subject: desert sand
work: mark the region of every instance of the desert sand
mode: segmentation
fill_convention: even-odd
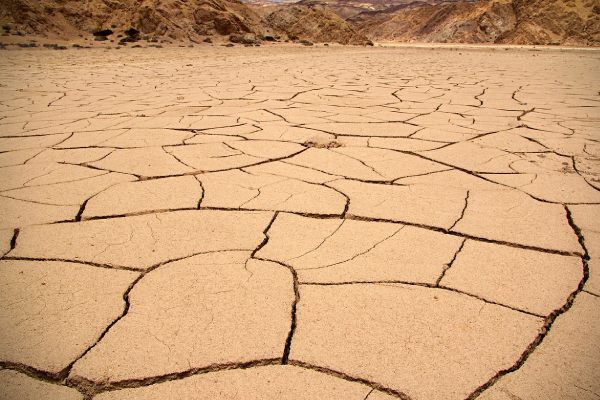
[[[600,387],[600,51],[496,47],[344,48],[274,46],[257,48],[208,46],[191,48],[52,51],[43,49],[3,51],[0,63],[0,399],[264,399],[425,400],[596,399]]]

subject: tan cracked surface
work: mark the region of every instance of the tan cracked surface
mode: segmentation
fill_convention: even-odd
[[[203,190],[199,182],[192,176],[183,176],[135,182],[120,183],[109,187],[95,196],[88,199],[82,217],[84,219],[114,215],[121,215],[157,211],[164,211],[178,209],[195,209],[203,195]]]
[[[0,357],[5,361],[29,365],[37,369],[57,373],[68,367],[72,360],[81,356],[100,336],[108,324],[122,313],[124,305],[122,294],[137,277],[137,273],[126,271],[112,271],[78,263],[8,260],[0,262],[1,289],[0,300],[2,307],[0,318],[2,329],[0,337]]]
[[[542,400],[550,398],[581,399],[597,399],[600,388],[597,372],[600,367],[600,336],[599,312],[600,306],[600,299],[587,293],[583,293],[576,300],[570,312],[558,318],[555,325],[540,347],[519,371],[504,377],[490,390],[479,398],[489,400],[511,400],[515,398]]]
[[[5,399],[37,400],[46,398],[60,400],[83,400],[83,395],[74,389],[49,383],[29,377],[26,375],[15,371],[7,370],[0,370],[0,398]]]
[[[599,395],[600,197],[600,53],[594,50],[387,48],[225,47],[5,52],[0,64],[0,286],[0,399],[369,399],[593,399]]]
[[[529,343],[535,338],[543,322],[541,318],[524,315],[502,307],[483,303],[477,299],[443,290],[393,284],[357,284],[336,286],[306,286],[301,288],[297,320],[298,325],[290,358],[296,359],[380,382],[386,386],[415,398],[440,399],[462,399],[477,388],[479,382],[488,380],[499,370],[509,367]],[[371,313],[363,311],[377,310]]]
[[[120,390],[105,393],[96,397],[101,400],[124,400],[177,398],[215,400],[240,398],[257,400],[270,399],[298,400],[302,399],[309,400],[317,399],[360,400],[373,398],[372,389],[364,385],[339,379],[314,371],[293,366],[258,366],[254,368],[237,370],[221,371],[198,375],[176,381],[160,383],[153,387]]]
[[[249,259],[250,252],[210,252],[167,264],[147,274],[129,294],[130,312],[104,338],[100,343],[74,365],[70,376],[75,379],[84,378],[94,382],[140,379],[185,371],[192,368],[205,368],[215,364],[228,364],[249,362],[258,359],[277,359],[284,345],[289,327],[289,311],[294,300],[292,275],[288,269],[272,262]]]

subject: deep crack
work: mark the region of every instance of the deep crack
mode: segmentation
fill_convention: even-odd
[[[584,251],[581,257],[583,268],[583,276],[575,290],[569,296],[566,302],[560,307],[547,316],[538,336],[529,345],[516,362],[509,368],[499,371],[488,381],[476,389],[468,396],[466,400],[476,399],[486,390],[491,387],[504,376],[518,370],[524,365],[527,360],[543,342],[558,317],[568,311],[572,306],[577,296],[583,289],[589,277],[589,267],[588,263],[590,258],[581,229],[576,225],[572,217],[571,212],[567,206],[564,206],[569,224],[577,236],[580,244]]]

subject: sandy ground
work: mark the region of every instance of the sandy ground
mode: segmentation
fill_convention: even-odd
[[[517,49],[236,47],[93,50],[9,50],[0,59],[0,399],[335,399],[353,400],[420,399],[596,399],[600,386],[600,52]]]

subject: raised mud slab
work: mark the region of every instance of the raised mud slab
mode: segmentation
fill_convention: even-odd
[[[0,399],[369,399],[595,399],[600,391],[600,94],[600,51],[494,47],[298,48],[293,47],[229,48],[186,48],[56,51],[35,49],[4,52],[0,64]]]

